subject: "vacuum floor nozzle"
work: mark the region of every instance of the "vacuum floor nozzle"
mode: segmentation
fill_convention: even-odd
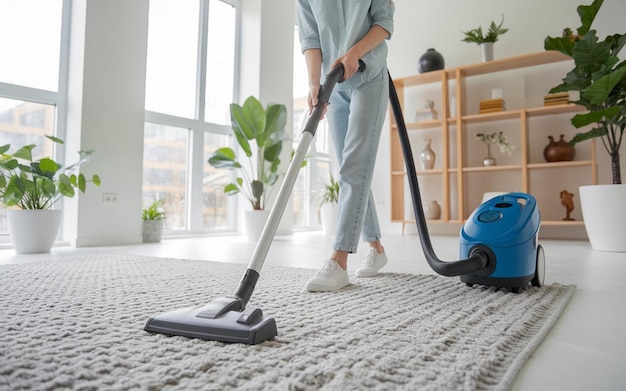
[[[181,336],[232,343],[257,344],[277,336],[277,328],[274,318],[264,318],[261,309],[257,308],[240,311],[233,310],[222,313],[215,317],[207,316],[207,312],[213,312],[213,305],[190,308],[184,308],[168,312],[149,318],[144,328],[145,331],[175,336]]]

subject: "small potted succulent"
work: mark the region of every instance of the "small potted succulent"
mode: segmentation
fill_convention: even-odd
[[[79,160],[67,167],[49,157],[45,157],[38,160],[33,159],[33,149],[37,146],[33,144],[17,147],[12,153],[10,144],[0,146],[0,202],[7,209],[8,225],[9,232],[13,241],[14,248],[17,253],[34,253],[49,252],[56,238],[61,220],[61,210],[51,208],[63,197],[71,198],[75,196],[78,191],[84,193],[89,182],[98,187],[101,183],[98,175],[94,175],[89,179],[79,171],[81,166],[88,162],[93,151],[79,151]],[[52,136],[45,136],[51,141],[58,144],[64,144],[63,140]]]
[[[162,207],[160,200],[156,200],[148,206],[143,208],[141,213],[142,223],[142,235],[144,243],[160,242],[162,238],[162,233],[166,216],[165,212]]]
[[[499,25],[496,25],[494,21],[492,21],[486,33],[484,33],[482,27],[480,27],[467,31],[463,32],[464,36],[463,42],[474,43],[478,44],[481,48],[482,58],[483,62],[489,61],[493,59],[493,44],[498,41],[499,37],[507,32],[509,29],[503,27],[504,18],[502,14],[502,19]]]

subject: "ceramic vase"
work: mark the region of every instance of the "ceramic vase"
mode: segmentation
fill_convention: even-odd
[[[543,154],[544,158],[547,162],[570,161],[574,159],[575,155],[575,148],[568,143],[564,138],[564,135],[560,135],[560,141],[555,141],[553,136],[548,136],[549,142],[544,149]]]
[[[434,168],[436,156],[434,152],[431,147],[431,139],[426,139],[426,146],[420,154],[420,158],[421,166],[423,170],[430,170]]]
[[[483,166],[487,167],[492,166],[496,166],[497,164],[497,160],[491,156],[487,156],[483,161]]]
[[[441,215],[441,208],[437,201],[435,200],[434,200],[429,203],[425,214],[427,219],[430,220],[436,220],[440,219]]]
[[[496,166],[497,164],[497,160],[492,156],[491,149],[491,144],[489,143],[487,143],[487,158],[486,156],[483,160],[483,166],[487,167],[490,166]]]
[[[479,45],[481,49],[482,60],[483,62],[487,62],[493,60],[493,55],[494,49],[493,51],[494,43],[492,42],[484,42]]]
[[[432,71],[444,69],[445,63],[443,56],[433,48],[429,48],[418,60],[418,69],[419,73],[429,72]]]

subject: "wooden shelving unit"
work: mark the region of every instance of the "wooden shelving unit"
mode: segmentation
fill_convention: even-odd
[[[597,184],[597,165],[595,153],[595,140],[591,140],[591,159],[558,162],[530,161],[530,118],[553,116],[581,111],[581,107],[573,104],[533,107],[482,114],[468,114],[468,100],[473,104],[478,104],[478,100],[467,96],[467,79],[480,75],[486,75],[529,67],[537,67],[547,64],[572,60],[561,53],[545,51],[477,64],[414,75],[393,80],[406,117],[405,94],[412,88],[427,85],[440,86],[440,119],[406,123],[410,133],[428,130],[441,130],[437,134],[440,147],[436,154],[440,163],[434,170],[417,170],[420,183],[425,177],[441,177],[441,219],[431,220],[429,224],[463,223],[471,212],[464,201],[466,197],[469,180],[466,175],[494,175],[499,172],[520,175],[519,191],[532,193],[530,175],[536,172],[558,169],[575,170],[590,168],[586,184]],[[516,120],[519,124],[520,138],[521,142],[517,151],[520,155],[519,164],[499,165],[488,167],[464,164],[468,153],[465,141],[469,125]],[[405,217],[405,166],[394,117],[390,115],[391,137],[391,165],[391,219],[395,222],[402,222],[404,231],[405,224],[415,222]],[[562,221],[554,219],[541,221],[544,226],[582,226],[582,221]],[[451,96],[455,99],[455,112],[451,112]],[[570,125],[567,116],[563,116],[564,126]],[[456,202],[454,217],[452,213],[452,202]],[[457,155],[453,165],[452,153]],[[453,184],[455,191],[454,197],[451,191]],[[532,145],[534,149],[544,146]],[[420,153],[414,150],[414,156]]]

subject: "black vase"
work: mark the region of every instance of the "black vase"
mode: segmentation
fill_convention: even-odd
[[[419,59],[418,65],[418,69],[419,73],[429,72],[432,71],[444,69],[445,65],[444,59],[442,55],[433,48],[429,48]]]

